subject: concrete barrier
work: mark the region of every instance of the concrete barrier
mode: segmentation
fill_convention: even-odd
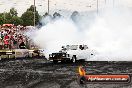
[[[0,59],[5,59],[16,58],[14,59],[19,58],[24,58],[31,57],[32,58],[37,56],[38,57],[44,57],[44,52],[43,54],[42,50],[37,49],[39,50],[35,49],[30,50],[28,49],[15,49],[11,50],[0,50]],[[36,53],[36,51],[37,51],[37,52]]]
[[[22,58],[30,56],[29,55],[29,50],[27,49],[17,49],[13,50],[15,51],[15,58]]]

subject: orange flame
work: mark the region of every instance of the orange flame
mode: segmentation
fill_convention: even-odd
[[[79,66],[79,72],[80,76],[85,76],[86,74],[86,73],[83,67],[81,66]]]

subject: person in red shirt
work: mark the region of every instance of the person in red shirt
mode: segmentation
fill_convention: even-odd
[[[9,36],[6,34],[4,37],[4,44],[5,48],[9,48]]]

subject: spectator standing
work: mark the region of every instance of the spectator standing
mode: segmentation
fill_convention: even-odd
[[[9,48],[9,36],[6,34],[4,37],[4,48]]]

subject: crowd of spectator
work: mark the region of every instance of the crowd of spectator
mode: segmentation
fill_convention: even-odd
[[[24,49],[28,48],[26,49],[30,48],[30,42],[29,38],[25,35],[24,36],[24,32],[28,30],[28,28],[23,26],[17,25],[19,26],[15,26],[11,24],[7,24],[5,25],[6,24],[0,26],[0,49]]]

